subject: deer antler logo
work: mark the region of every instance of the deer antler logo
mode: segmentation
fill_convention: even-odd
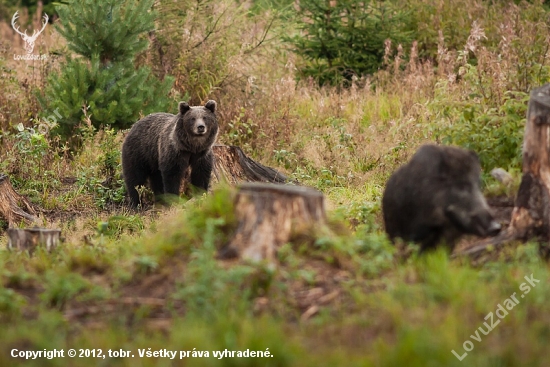
[[[47,14],[44,14],[44,20],[42,29],[39,31],[34,30],[32,36],[27,35],[27,29],[23,34],[19,29],[19,27],[15,24],[18,17],[18,12],[17,10],[12,19],[11,23],[13,28],[17,33],[21,35],[25,43],[24,49],[26,50],[28,54],[31,54],[33,51],[37,37],[42,33],[46,26],[48,22],[49,18]]]

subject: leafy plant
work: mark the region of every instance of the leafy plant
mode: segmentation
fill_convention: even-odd
[[[448,113],[458,115],[457,121],[439,131],[438,135],[443,143],[458,145],[473,150],[478,154],[482,167],[488,172],[493,168],[499,167],[508,168],[518,168],[521,164],[521,151],[528,97],[527,93],[517,93],[507,93],[504,103],[500,108],[486,108],[478,104],[465,104],[453,107]],[[461,112],[454,109],[459,108]]]
[[[99,132],[95,141],[90,138],[89,141],[91,148],[99,150],[100,154],[95,156],[93,161],[84,169],[80,171],[77,177],[77,183],[88,191],[94,195],[94,199],[96,204],[99,208],[104,209],[111,204],[119,204],[124,201],[126,191],[122,175],[120,145],[120,137],[115,133],[114,129],[104,129]]]
[[[48,304],[48,305],[62,309],[67,302],[85,290],[89,288],[89,282],[79,275],[74,273],[57,273],[51,269],[45,275],[45,289],[41,296],[42,300]]]
[[[137,258],[136,258],[134,262],[137,272],[143,274],[148,274],[152,272],[158,268],[158,261],[154,258],[150,256],[145,255]]]
[[[48,154],[50,147],[49,143],[44,134],[41,133],[33,128],[25,128],[21,123],[17,125],[18,132],[15,137],[17,140],[15,146],[15,148],[22,157],[28,157],[34,164],[30,166],[36,166],[38,169],[38,174],[40,175],[43,168],[43,159]]]
[[[236,145],[241,147],[245,146],[250,145],[251,141],[255,140],[257,133],[257,127],[250,118],[247,118],[244,108],[242,108],[238,116],[228,124],[229,130],[226,135],[226,140],[228,144]]]
[[[0,320],[7,319],[14,317],[21,314],[21,309],[24,305],[26,303],[24,298],[13,290],[8,288],[0,287]]]

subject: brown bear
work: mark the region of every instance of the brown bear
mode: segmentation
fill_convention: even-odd
[[[475,152],[456,147],[447,146],[423,145],[414,155],[408,163],[394,172],[388,181],[382,199],[383,216],[386,231],[393,242],[398,236],[406,241],[421,243],[421,252],[436,247],[443,239],[452,251],[457,240],[463,234],[472,234],[480,236],[494,236],[501,230],[500,224],[494,220],[489,207],[480,189],[480,179],[481,169],[478,157]]]
[[[210,100],[203,106],[195,106],[191,107],[185,102],[180,102],[178,108],[180,112],[176,115],[165,113],[157,113],[151,114],[138,121],[133,125],[122,146],[122,161],[123,175],[130,200],[131,206],[137,207],[140,201],[136,186],[143,185],[149,180],[150,186],[157,200],[162,194],[171,194],[178,195],[181,181],[186,170],[190,165],[191,169],[190,181],[192,185],[203,190],[208,190],[213,166],[213,156],[211,148],[215,141],[218,133],[218,124],[215,112],[216,108],[216,101]]]

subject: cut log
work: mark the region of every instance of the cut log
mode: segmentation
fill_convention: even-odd
[[[17,193],[11,184],[8,176],[2,174],[0,177],[0,214],[8,223],[8,227],[12,227],[17,225],[22,222],[29,223],[33,223],[37,222],[36,214],[37,214],[31,203],[23,196]]]
[[[244,182],[286,183],[289,180],[286,176],[274,169],[263,165],[246,156],[240,148],[236,146],[217,145],[213,146],[214,159],[213,182],[227,182],[233,185]]]
[[[211,185],[224,182],[233,186],[241,183],[252,182],[257,182],[281,184],[293,182],[280,172],[270,167],[265,166],[258,162],[246,156],[240,147],[235,146],[219,145],[214,145],[212,149],[214,157],[214,165],[211,177]],[[191,169],[187,169],[179,191],[192,197],[193,189],[190,184]]]
[[[550,238],[550,83],[531,91],[524,136],[522,170],[522,178],[516,198],[509,227],[502,233],[493,239],[485,240],[476,244],[459,255],[477,256],[489,246],[496,247],[514,240],[526,241],[527,239],[535,237],[547,243]]]
[[[38,246],[44,246],[49,251],[53,250],[58,245],[60,233],[61,231],[57,229],[33,228],[24,229],[10,228],[7,231],[8,239],[8,243],[7,245],[8,249],[12,249],[23,251],[27,250],[32,253]]]
[[[316,190],[301,186],[250,183],[240,185],[235,201],[235,212],[238,224],[235,234],[229,244],[220,250],[219,258],[232,258],[237,257],[255,261],[266,260],[270,262],[274,260],[278,248],[300,233],[306,233],[324,224],[326,219],[323,194]]]

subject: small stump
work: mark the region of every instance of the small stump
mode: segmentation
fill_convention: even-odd
[[[8,243],[7,245],[8,249],[14,249],[22,251],[28,250],[29,252],[33,252],[38,246],[44,246],[49,251],[53,250],[58,245],[60,233],[61,231],[57,229],[33,228],[24,229],[10,228],[7,231],[8,239]]]
[[[227,246],[221,249],[220,258],[229,258],[238,257],[255,261],[266,260],[273,261],[278,248],[289,241],[293,235],[309,231],[316,227],[325,223],[325,217],[324,197],[321,192],[307,187],[256,183],[241,184],[235,199],[235,212],[239,224],[234,236]]]
[[[22,222],[32,223],[37,221],[36,214],[37,214],[31,203],[23,196],[17,193],[11,184],[8,176],[4,174],[0,174],[0,215],[7,220],[9,227],[12,227]]]

